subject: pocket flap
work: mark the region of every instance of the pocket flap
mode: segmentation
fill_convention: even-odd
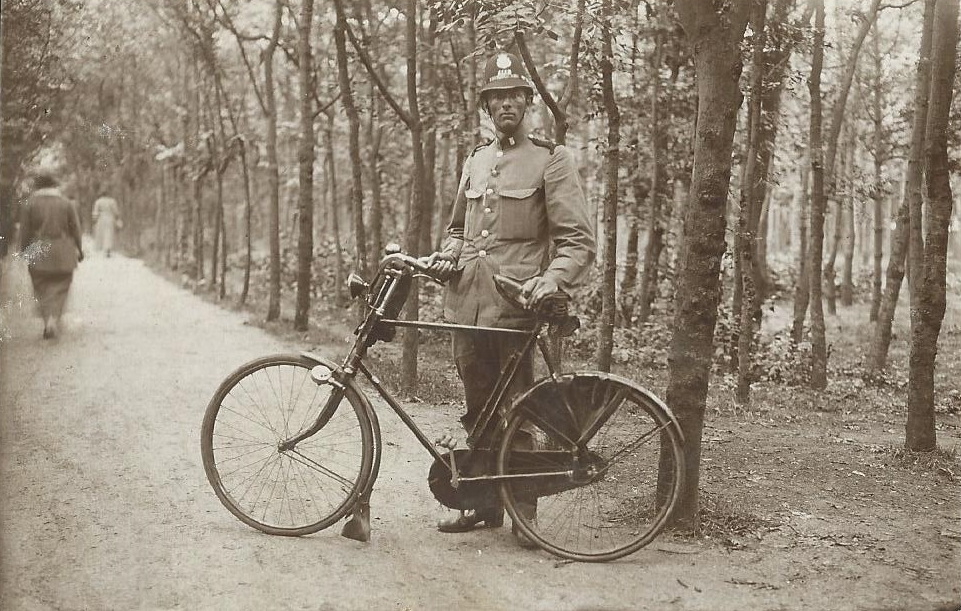
[[[529,264],[506,264],[500,266],[499,271],[500,274],[514,280],[523,282],[538,275],[540,270],[538,266]]]
[[[523,199],[532,196],[537,190],[537,188],[528,188],[526,189],[503,189],[498,192],[500,196],[513,199]]]

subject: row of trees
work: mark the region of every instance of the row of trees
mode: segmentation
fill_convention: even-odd
[[[8,69],[10,53],[35,53],[42,37],[3,37],[4,167],[25,168],[40,145],[23,134],[9,135],[6,127],[30,114],[9,102],[8,86],[26,86],[30,69],[59,85],[42,133],[56,135],[55,151],[74,176],[68,188],[87,213],[97,192],[109,188],[126,208],[128,248],[178,270],[190,284],[245,303],[253,293],[270,321],[293,309],[293,326],[303,330],[320,306],[343,303],[342,281],[349,267],[368,274],[385,242],[400,241],[409,253],[430,253],[440,241],[464,156],[491,130],[477,106],[478,68],[493,48],[508,48],[524,59],[542,102],[536,109],[542,133],[575,149],[597,215],[600,257],[584,303],[596,309],[597,367],[610,369],[617,337],[660,316],[673,316],[666,397],[685,430],[690,471],[680,520],[695,516],[704,402],[719,346],[736,373],[738,401],[749,403],[763,304],[785,294],[794,300],[793,340],[811,344],[810,384],[822,390],[828,381],[824,315],[852,303],[863,287],[877,325],[870,367],[883,372],[903,275],[909,278],[912,324],[907,448],[935,447],[933,380],[937,342],[944,310],[952,212],[949,153],[952,146],[958,0],[845,3],[827,12],[822,0],[758,0],[720,4],[702,0],[579,0],[571,5],[495,0],[432,2],[249,0],[88,1],[84,10],[65,0],[12,0],[2,15],[47,13],[48,40],[75,41],[56,66],[29,59]],[[416,385],[417,334],[405,335],[402,379]],[[415,290],[407,315],[418,318],[421,302]],[[859,283],[855,271],[860,260],[867,283]]]

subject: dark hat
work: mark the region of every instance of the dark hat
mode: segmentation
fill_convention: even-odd
[[[532,96],[534,90],[521,61],[517,56],[504,52],[498,52],[488,60],[484,73],[484,83],[480,91],[481,96],[487,91],[520,88],[527,90]]]

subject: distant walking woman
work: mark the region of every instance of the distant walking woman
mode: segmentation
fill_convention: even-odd
[[[34,189],[21,209],[20,224],[20,241],[22,256],[26,259],[40,313],[44,321],[43,337],[47,339],[56,337],[75,268],[83,256],[79,215],[75,204],[61,194],[56,177],[52,172],[42,171],[35,174]]]
[[[113,248],[115,237],[115,230],[122,227],[118,202],[113,198],[103,194],[95,201],[92,215],[95,225],[95,240],[97,249],[109,257]]]

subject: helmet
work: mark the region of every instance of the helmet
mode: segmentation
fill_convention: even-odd
[[[487,62],[484,73],[484,83],[479,93],[482,97],[487,92],[494,90],[501,90],[517,88],[525,89],[531,96],[535,92],[525,72],[522,62],[517,56],[504,52],[499,52],[490,58]]]

